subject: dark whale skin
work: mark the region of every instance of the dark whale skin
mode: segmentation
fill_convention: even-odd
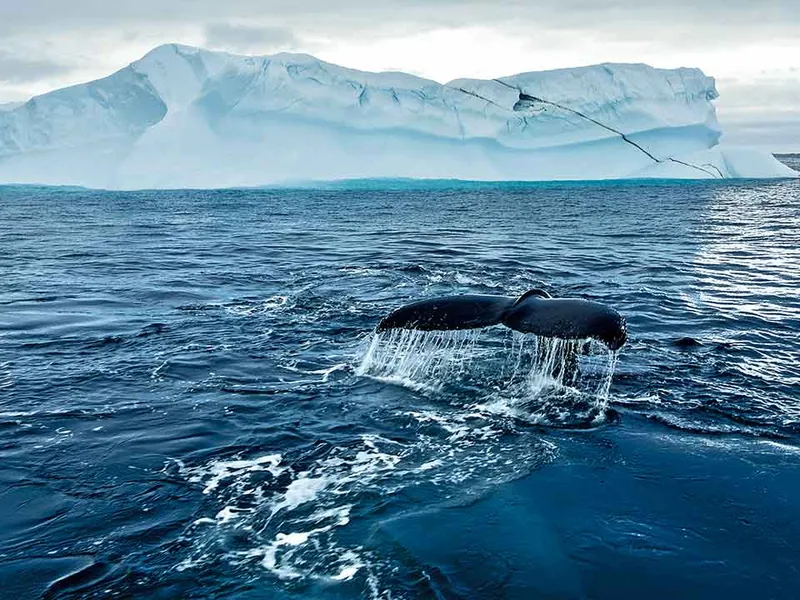
[[[381,321],[377,328],[378,332],[394,329],[411,329],[425,331],[475,329],[501,324],[520,332],[564,339],[597,339],[614,351],[620,349],[627,341],[627,326],[624,317],[614,309],[600,303],[583,299],[563,298],[550,298],[538,290],[532,290],[517,298],[487,295],[458,295],[423,300],[406,305],[392,312]]]

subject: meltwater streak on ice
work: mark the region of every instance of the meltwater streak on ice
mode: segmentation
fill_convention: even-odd
[[[485,391],[496,394],[490,402],[476,404],[478,408],[553,425],[571,425],[602,420],[609,401],[609,393],[618,354],[591,340],[569,340],[502,331],[503,344],[497,348],[487,344],[495,330],[429,331],[394,329],[374,334],[357,370],[357,374],[427,392],[439,392],[481,373],[484,365],[495,372],[483,375]]]

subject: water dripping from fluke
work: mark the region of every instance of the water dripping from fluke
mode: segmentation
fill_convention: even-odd
[[[356,374],[369,376],[415,389],[435,391],[465,375],[472,361],[477,355],[478,330],[442,331],[423,332],[415,330],[394,329],[374,334]]]
[[[608,420],[610,388],[619,353],[592,339],[564,339],[525,334],[498,327],[481,329],[442,331],[424,331],[409,329],[392,329],[374,333],[365,349],[357,374],[384,382],[403,386],[418,392],[440,396],[452,401],[466,402],[471,409],[551,427],[584,428],[596,426]]]

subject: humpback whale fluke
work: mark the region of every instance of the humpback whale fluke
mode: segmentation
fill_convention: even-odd
[[[500,324],[520,332],[564,339],[579,339],[594,338],[606,345],[610,350],[617,350],[623,346],[627,339],[626,319],[615,310],[600,303],[581,299],[553,298],[541,290],[530,290],[517,298],[487,295],[457,295],[423,300],[406,305],[392,312],[381,321],[377,328],[378,332],[393,329],[410,329],[426,331],[474,329]]]

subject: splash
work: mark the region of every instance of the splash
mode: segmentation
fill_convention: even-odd
[[[596,424],[604,419],[618,355],[592,339],[569,340],[528,335],[499,328],[490,328],[483,330],[446,331],[391,330],[373,335],[356,374],[406,386],[419,391],[437,392],[458,391],[465,387],[478,388],[483,397],[473,406],[478,409],[550,425],[577,425]]]
[[[357,371],[358,375],[368,375],[422,389],[436,389],[440,385],[465,374],[473,360],[477,356],[480,330],[442,331],[425,332],[413,330],[394,329],[387,332],[374,335]]]
[[[521,433],[492,416],[446,408],[421,408],[412,411],[389,409],[382,417],[392,431],[403,430],[415,433],[402,440],[393,440],[374,433],[360,435],[337,444],[319,441],[297,453],[246,454],[189,465],[176,460],[165,464],[165,473],[175,468],[180,476],[198,488],[208,502],[206,516],[196,519],[183,534],[185,552],[174,568],[178,571],[203,570],[222,558],[233,568],[256,574],[264,572],[288,585],[305,585],[320,590],[352,579],[372,590],[382,588],[374,597],[391,597],[384,587],[400,566],[363,541],[370,535],[363,516],[375,510],[395,515],[407,494],[426,496],[436,502],[469,502],[500,483],[519,478],[551,461],[558,451],[552,442]]]
[[[190,555],[175,567],[180,571],[204,566],[222,551],[233,564],[257,564],[280,579],[310,578],[337,581],[350,580],[367,562],[357,548],[341,547],[336,538],[336,530],[350,524],[353,503],[360,492],[372,490],[391,476],[402,456],[397,444],[376,435],[365,434],[351,447],[331,447],[330,451],[301,470],[280,454],[270,454],[253,458],[218,460],[191,468],[178,461],[179,472],[188,481],[202,486],[203,494],[214,498],[225,506],[213,518],[207,517],[197,520],[187,534],[195,539]],[[196,537],[198,528],[207,530],[207,536]]]

